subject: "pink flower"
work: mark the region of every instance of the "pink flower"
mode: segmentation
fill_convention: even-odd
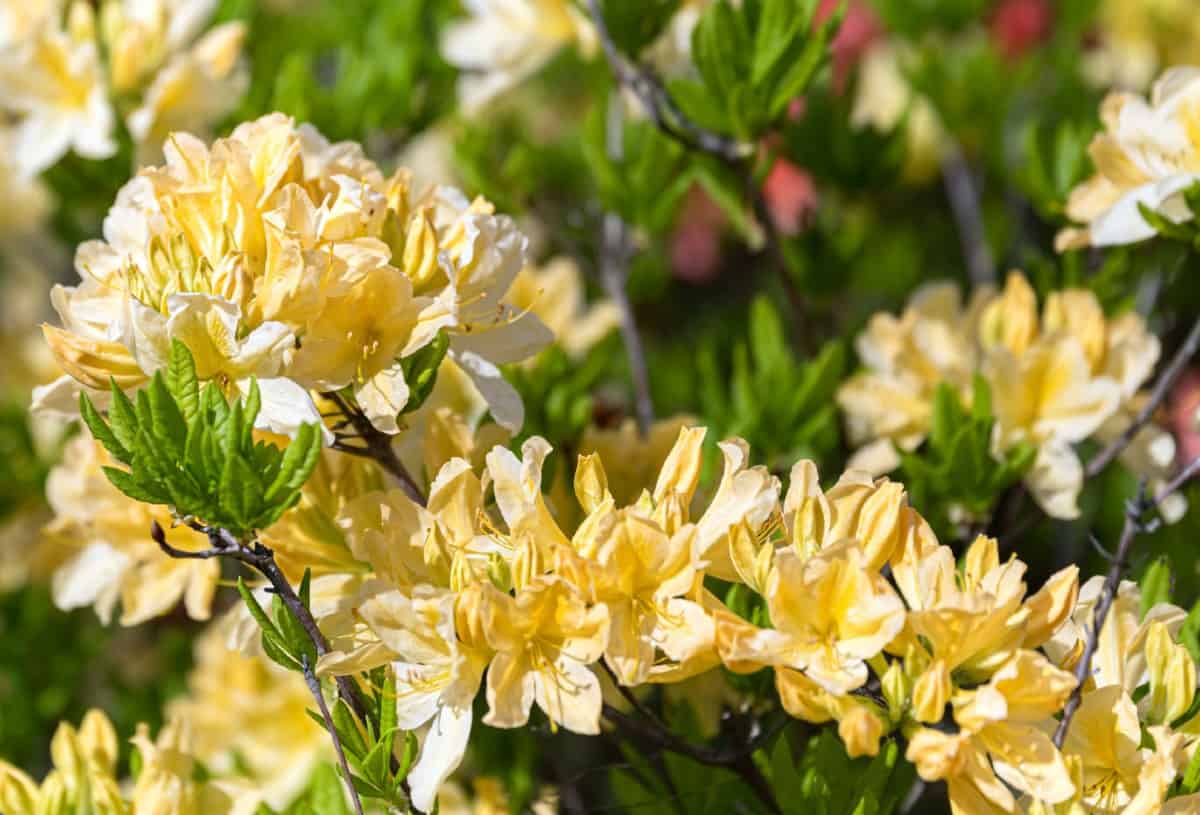
[[[1050,32],[1052,24],[1051,10],[1047,0],[1001,0],[994,10],[990,24],[991,34],[994,42],[1004,55],[1010,59],[1018,58],[1047,37]]]
[[[1179,461],[1183,464],[1189,463],[1200,455],[1200,430],[1197,426],[1197,412],[1200,408],[1200,367],[1192,367],[1183,374],[1173,387],[1168,402],[1168,417],[1169,427],[1176,439]]]
[[[882,24],[872,9],[861,0],[850,0],[845,17],[841,26],[830,45],[834,68],[834,85],[839,91],[844,88],[846,80],[851,70],[874,41],[884,33]],[[815,16],[815,23],[819,24],[829,18],[837,9],[842,0],[821,0]]]
[[[784,158],[777,158],[764,182],[763,193],[776,228],[785,235],[795,235],[802,230],[817,208],[818,200],[816,188],[811,175],[802,168]]]
[[[678,222],[670,240],[670,256],[673,273],[676,278],[694,284],[704,284],[712,281],[719,271],[721,258],[721,233],[726,221],[726,216],[701,187],[695,185],[688,193],[680,214]]]

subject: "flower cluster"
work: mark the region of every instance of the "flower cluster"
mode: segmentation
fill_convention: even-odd
[[[30,177],[53,165],[70,150],[90,160],[106,158],[117,152],[116,117],[121,111],[127,129],[137,145],[139,161],[153,160],[163,139],[174,129],[203,130],[230,112],[246,88],[247,78],[239,60],[245,28],[241,22],[224,23],[204,32],[217,6],[216,0],[105,0],[101,3],[51,1],[26,4],[7,2],[0,14],[0,111],[17,119],[12,146],[14,166]]]
[[[66,376],[35,393],[35,408],[72,413],[81,388],[101,398],[111,382],[134,389],[165,364],[172,339],[182,341],[193,352],[200,377],[244,393],[255,376],[264,400],[260,423],[273,432],[292,433],[301,423],[321,421],[311,393],[348,389],[378,430],[395,434],[409,395],[402,361],[429,345],[441,331],[449,336],[448,357],[472,379],[499,423],[514,430],[523,420],[520,399],[496,366],[526,358],[553,338],[534,314],[515,309],[504,297],[525,263],[526,239],[484,200],[469,201],[452,187],[413,191],[403,169],[388,178],[352,143],[331,144],[313,129],[276,114],[242,125],[210,146],[184,133],[173,134],[165,144],[166,166],[146,168],[123,187],[104,223],[105,240],[80,245],[75,261],[82,283],[54,289],[52,299],[64,326],[45,328],[46,338]]]
[[[1128,92],[1112,92],[1099,110],[1105,130],[1094,137],[1089,149],[1097,174],[1073,190],[1066,207],[1069,219],[1085,226],[1063,229],[1055,242],[1060,251],[1088,246],[1108,246],[1130,244],[1153,237],[1157,230],[1142,216],[1142,206],[1172,222],[1190,221],[1194,216],[1185,199],[1185,192],[1200,180],[1200,68],[1185,66],[1170,68],[1154,85],[1149,99]]]
[[[1135,312],[1106,317],[1094,294],[1084,289],[1066,289],[1047,296],[1039,315],[1036,296],[1023,275],[1012,272],[1002,292],[981,286],[964,306],[957,285],[932,283],[915,292],[902,315],[875,314],[855,345],[866,368],[843,385],[837,397],[846,414],[850,441],[860,448],[850,464],[875,473],[889,472],[899,464],[897,450],[910,451],[920,446],[930,432],[934,394],[941,383],[950,385],[969,403],[975,378],[982,377],[991,387],[994,417],[993,451],[1000,454],[1022,443],[1036,446],[1037,454],[1024,482],[1041,507],[1051,516],[1070,519],[1078,515],[1077,499],[1083,483],[1083,467],[1073,446],[1088,439],[1111,440],[1126,428],[1145,397],[1141,389],[1152,374],[1160,354],[1160,343]],[[1148,424],[1122,453],[1122,461],[1133,470],[1159,482],[1169,473],[1175,458],[1174,440],[1167,432]],[[1176,516],[1182,511],[1176,501],[1169,514]]]
[[[154,740],[143,724],[131,740],[138,752],[142,765],[133,784],[120,785],[115,774],[118,754],[117,736],[110,721],[98,710],[90,711],[77,729],[66,722],[58,726],[50,748],[55,768],[38,784],[21,770],[0,760],[0,808],[8,815],[35,815],[88,812],[97,815],[148,815],[155,812],[176,815],[230,815],[252,812],[257,804],[257,795],[251,788],[235,781],[199,781],[198,765],[191,751],[191,735],[186,723],[176,719],[165,726]]]

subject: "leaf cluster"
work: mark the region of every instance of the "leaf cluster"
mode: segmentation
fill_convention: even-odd
[[[692,53],[700,79],[679,79],[668,85],[673,97],[688,117],[712,129],[748,140],[757,139],[781,118],[793,100],[803,94],[827,58],[830,43],[840,24],[843,11],[819,24],[815,22],[818,0],[744,0],[736,6],[728,0],[718,0],[706,9],[693,32]]]
[[[736,436],[746,438],[754,451],[767,457],[768,466],[783,465],[802,457],[822,459],[838,446],[839,426],[834,394],[846,370],[845,346],[837,339],[828,343],[809,361],[799,359],[791,347],[778,308],[762,295],[752,302],[747,322],[748,335],[734,344],[728,360],[716,343],[705,343],[697,353],[698,396],[703,415],[718,431],[721,438]]]
[[[339,698],[331,708],[331,718],[351,771],[351,781],[359,794],[366,799],[374,799],[396,807],[401,811],[408,811],[408,801],[403,783],[417,756],[419,744],[414,734],[397,726],[396,691],[393,680],[383,668],[371,671],[369,686],[378,690],[367,700],[370,707],[365,721],[358,719],[344,700]],[[326,724],[320,716],[310,711],[309,715],[325,729]],[[401,747],[399,758],[394,761],[398,746]]]
[[[906,484],[914,504],[939,532],[949,531],[951,523],[948,513],[950,507],[961,508],[968,517],[984,517],[1003,491],[1017,482],[1032,465],[1037,449],[1029,444],[1020,444],[997,457],[992,452],[992,433],[995,420],[992,414],[990,389],[981,376],[975,378],[970,409],[963,406],[954,388],[945,383],[939,385],[934,396],[930,435],[922,451],[911,453],[900,450],[900,480]]]
[[[94,436],[116,461],[130,468],[104,467],[107,477],[121,491],[137,501],[170,506],[179,516],[199,518],[240,538],[272,524],[299,500],[301,488],[314,468],[321,449],[321,433],[316,425],[303,425],[285,450],[254,438],[255,420],[262,406],[257,384],[252,382],[247,398],[229,402],[213,380],[200,388],[192,355],[182,343],[174,341],[166,371],[157,371],[146,387],[138,391],[133,401],[113,383],[107,420],[84,393],[80,398],[81,415]]]

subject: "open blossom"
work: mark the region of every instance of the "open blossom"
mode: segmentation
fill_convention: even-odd
[[[590,48],[594,38],[592,27],[585,14],[565,0],[468,0],[464,4],[468,17],[451,25],[445,33],[442,43],[442,52],[447,61],[464,71],[458,90],[461,103],[466,110],[477,109],[502,92],[515,86],[536,72],[563,48],[578,43]]]
[[[847,381],[838,392],[852,443],[861,445],[851,463],[874,472],[886,472],[900,463],[896,450],[914,451],[925,440],[931,425],[934,392],[943,383],[953,387],[965,403],[971,399],[971,380],[980,375],[991,387],[995,420],[993,447],[997,455],[1024,443],[1036,447],[1036,458],[1024,481],[1043,509],[1053,517],[1072,518],[1078,515],[1077,499],[1083,483],[1083,466],[1073,446],[1089,438],[1104,442],[1121,434],[1145,399],[1141,388],[1151,376],[1160,352],[1159,343],[1135,312],[1106,318],[1093,293],[1071,288],[1048,296],[1039,317],[1036,296],[1022,275],[1013,272],[1001,293],[982,287],[964,308],[956,287],[938,283],[918,291],[901,317],[877,313],[856,343],[866,370]],[[1158,484],[1170,473],[1176,452],[1170,434],[1149,424],[1121,454],[1122,463]],[[1181,513],[1177,501],[1168,508],[1172,518]]]
[[[239,58],[246,27],[240,21],[222,24],[202,34],[217,6],[215,0],[150,0],[104,0],[97,15],[89,2],[35,4],[32,11],[16,12],[17,3],[7,3],[5,13],[14,17],[0,39],[0,107],[18,118],[15,161],[22,173],[33,175],[50,166],[71,149],[85,158],[104,159],[116,152],[115,125],[119,113],[137,144],[139,164],[161,158],[160,143],[172,129],[203,131],[234,108],[249,80]]]
[[[586,292],[583,275],[577,263],[569,257],[556,257],[539,267],[525,267],[514,281],[509,298],[515,307],[529,310],[536,314],[553,334],[556,342],[572,357],[579,357],[618,326],[619,314],[616,305],[607,300],[587,304],[585,296]]]
[[[86,435],[79,435],[66,446],[61,463],[51,471],[47,483],[47,499],[55,516],[43,529],[42,559],[56,563],[50,583],[56,606],[65,610],[93,605],[102,621],[109,621],[118,602],[121,606],[120,623],[131,626],[168,612],[182,600],[191,618],[208,619],[220,571],[216,560],[167,559],[149,536],[150,523],[157,521],[164,530],[171,545],[188,551],[207,547],[206,537],[183,526],[173,528],[168,510],[138,502],[117,490],[108,480],[102,468],[113,463],[99,443]]]
[[[551,339],[535,315],[517,311],[503,299],[524,262],[525,240],[507,217],[495,215],[485,200],[470,202],[450,187],[413,194],[403,170],[388,179],[352,143],[331,144],[313,129],[276,114],[242,125],[211,146],[180,132],[167,139],[165,166],[144,169],[122,189],[104,224],[105,240],[81,244],[75,261],[82,283],[55,289],[52,298],[64,327],[46,327],[46,339],[67,376],[35,393],[35,407],[71,413],[75,393],[82,389],[98,394],[111,380],[124,389],[138,386],[164,365],[173,339],[185,343],[195,358],[199,377],[243,393],[256,377],[263,400],[261,428],[291,434],[301,423],[321,421],[310,392],[352,388],[359,405],[379,429],[395,434],[409,392],[399,360],[426,346],[440,330],[451,335],[449,355],[481,392],[499,423],[514,430],[523,420],[520,399],[496,366],[526,358]]]
[[[1105,130],[1095,136],[1089,148],[1097,173],[1072,191],[1066,209],[1068,217],[1079,225],[1062,230],[1055,241],[1059,251],[1087,246],[1108,246],[1134,243],[1155,236],[1156,230],[1141,216],[1141,205],[1173,222],[1191,221],[1194,217],[1184,198],[1185,191],[1200,180],[1200,133],[1195,125],[1200,114],[1200,68],[1181,66],[1168,69],[1155,83],[1148,99],[1133,93],[1114,91],[1103,101],[1100,113]]]

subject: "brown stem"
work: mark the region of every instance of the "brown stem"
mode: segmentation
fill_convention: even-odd
[[[994,257],[988,242],[980,204],[980,197],[970,168],[957,143],[951,143],[941,166],[943,183],[957,227],[960,241],[969,276],[973,284],[979,285],[996,282],[996,271]]]
[[[357,791],[353,784],[351,771],[343,749],[337,729],[324,698],[319,682],[309,662],[307,655],[301,655],[301,666],[305,681],[318,707],[332,740],[337,757],[342,770],[344,781],[349,791],[357,815],[363,815],[362,805]]]
[[[1129,445],[1165,400],[1173,386],[1190,360],[1200,351],[1200,319],[1198,319],[1170,362],[1157,379],[1148,399],[1125,430],[1098,453],[1087,463],[1085,473],[1090,478],[1099,474]]]
[[[654,411],[644,350],[627,290],[631,244],[628,226],[618,214],[611,212],[604,215],[600,268],[601,280],[609,298],[617,308],[620,320],[620,327],[635,394],[635,412],[640,435],[646,437],[654,421]],[[622,161],[624,157],[622,99],[615,93],[609,100],[606,133],[606,145],[609,158],[616,163]]]
[[[655,718],[644,718],[623,713],[605,702],[602,710],[603,716],[617,729],[656,749],[669,751],[684,756],[704,765],[729,769],[739,775],[773,814],[782,812],[769,784],[753,761],[753,753],[787,725],[788,719],[783,719],[773,727],[764,729],[745,744],[735,749],[721,748],[693,744],[664,727]]]
[[[746,185],[756,219],[760,222],[764,235],[764,246],[771,256],[799,326],[805,324],[806,303],[790,272],[779,235],[753,171],[754,146],[707,129],[692,120],[680,109],[664,86],[649,69],[626,58],[617,47],[607,27],[598,0],[588,0],[589,11],[611,70],[617,81],[635,95],[659,130],[690,150],[715,157],[738,174]]]
[[[401,487],[412,500],[423,506],[427,503],[425,496],[396,454],[392,446],[392,437],[376,428],[357,406],[347,401],[343,395],[334,391],[321,394],[326,398],[335,403],[355,432],[355,436],[363,442],[363,446],[350,445],[341,440],[334,440],[333,449],[352,455],[373,460],[399,481]]]

